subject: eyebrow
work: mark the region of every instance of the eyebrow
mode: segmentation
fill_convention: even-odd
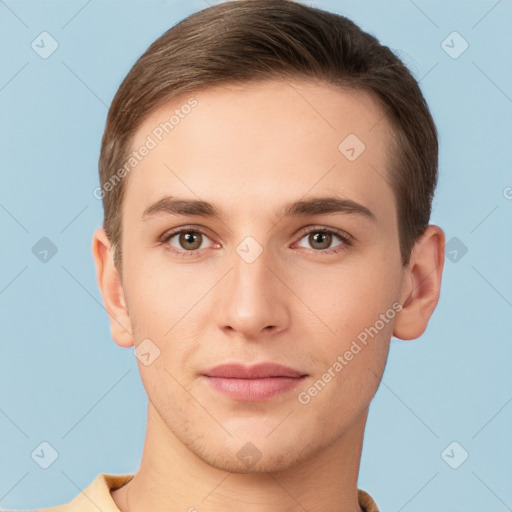
[[[301,200],[287,204],[281,209],[282,217],[301,217],[335,213],[352,214],[357,214],[375,222],[376,218],[375,214],[368,208],[350,199],[334,197],[316,197],[306,200]],[[201,200],[181,199],[170,196],[166,196],[147,208],[142,215],[142,220],[146,220],[150,217],[160,214],[175,215],[192,215],[210,218],[222,219],[222,215],[216,206],[211,203]]]

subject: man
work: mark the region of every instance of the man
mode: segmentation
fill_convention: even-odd
[[[287,0],[243,0],[219,4],[190,16],[157,39],[139,59],[120,86],[109,111],[99,162],[101,187],[95,193],[104,200],[104,224],[93,236],[93,251],[99,285],[110,319],[112,338],[121,347],[135,347],[141,377],[148,396],[147,431],[140,468],[135,475],[100,475],[69,504],[46,511],[244,511],[378,512],[376,501],[357,485],[364,431],[370,403],[378,388],[386,363],[391,336],[412,340],[422,335],[438,302],[444,258],[444,232],[428,222],[437,178],[437,131],[415,78],[392,52],[346,18]]]

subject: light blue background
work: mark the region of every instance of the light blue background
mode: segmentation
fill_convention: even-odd
[[[0,507],[17,509],[45,507],[69,501],[100,472],[120,474],[137,471],[142,451],[146,417],[146,397],[131,350],[118,348],[111,339],[108,321],[97,286],[91,251],[91,234],[102,222],[102,205],[91,193],[98,186],[97,161],[108,105],[130,67],[151,42],[183,17],[208,5],[205,1],[91,1],[29,2],[10,0],[0,3],[0,140],[2,144],[0,206],[2,232],[0,276],[1,340],[0,367]],[[440,133],[440,179],[431,222],[444,228],[448,240],[456,236],[469,250],[456,264],[446,259],[440,302],[423,337],[414,341],[393,341],[385,375],[370,410],[358,484],[373,495],[382,511],[473,511],[500,512],[512,508],[512,374],[511,370],[512,296],[512,202],[503,192],[512,185],[512,3],[508,1],[322,1],[310,4],[344,14],[398,52],[420,83]],[[56,448],[60,457],[46,470],[41,469],[29,455],[44,440]],[[45,61],[31,49],[31,42],[44,30],[58,41],[58,50]],[[455,440],[470,454],[458,470],[447,466],[440,453]],[[458,31],[470,46],[458,59],[452,59],[440,45],[452,31]],[[31,249],[41,237],[49,237],[59,250],[47,264],[38,261]]]

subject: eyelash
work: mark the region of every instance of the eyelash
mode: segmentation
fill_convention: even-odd
[[[301,231],[299,241],[307,235],[314,233],[332,234],[339,238],[343,242],[341,246],[321,250],[311,249],[313,252],[323,255],[328,255],[342,252],[353,245],[353,238],[345,232],[331,228],[327,228],[323,226],[314,226],[302,229]],[[167,231],[159,239],[160,244],[165,245],[166,250],[170,250],[174,254],[185,258],[196,256],[198,249],[187,251],[183,250],[179,251],[172,247],[168,243],[173,237],[182,233],[199,233],[209,238],[207,233],[203,230],[194,226],[185,226]]]

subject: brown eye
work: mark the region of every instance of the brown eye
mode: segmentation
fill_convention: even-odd
[[[332,242],[332,236],[330,233],[317,231],[319,232],[313,232],[308,235],[308,240],[312,247],[321,250],[329,248]]]
[[[194,226],[185,226],[180,228],[175,228],[163,234],[160,239],[160,243],[168,250],[175,255],[185,257],[196,257],[205,256],[202,253],[204,249],[211,249],[221,247],[216,243],[201,229]]]
[[[183,232],[179,234],[178,240],[180,247],[186,250],[195,250],[200,248],[202,243],[202,234],[197,232],[191,231]]]
[[[310,229],[302,232],[302,236],[299,242],[299,247],[303,247],[314,251],[319,254],[325,255],[338,253],[351,246],[353,242],[350,236],[344,232],[328,228],[310,228]]]

